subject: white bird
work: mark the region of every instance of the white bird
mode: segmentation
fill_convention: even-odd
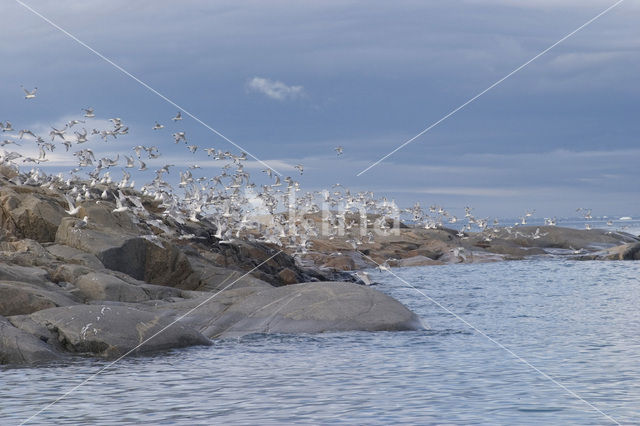
[[[335,148],[335,152],[336,151],[338,156],[342,155],[343,151],[344,148],[341,146],[339,146]]]
[[[156,130],[158,130],[163,128],[165,126],[161,124],[159,124],[156,120],[156,122],[153,128],[151,129]]]
[[[132,168],[135,166],[133,158],[126,155],[123,156],[125,157],[127,164],[124,166],[127,168]]]
[[[19,139],[23,139],[23,137],[26,133],[27,134],[35,138],[36,138],[36,136],[32,131],[27,129],[23,129],[18,132],[18,135]]]
[[[84,216],[83,219],[80,220],[75,223],[74,226],[75,229],[81,229],[86,227],[88,223],[88,216]]]
[[[73,199],[67,194],[64,194],[64,197],[68,204],[68,210],[65,210],[66,213],[72,216],[76,215],[79,211],[81,207],[79,206],[75,206]]]
[[[84,117],[89,118],[94,118],[95,116],[94,109],[91,107],[87,108],[84,108],[81,110],[85,111]]]
[[[177,143],[181,140],[183,140],[186,144],[186,139],[185,132],[177,132],[171,135],[174,137],[175,143]]]
[[[77,124],[81,123],[85,123],[85,121],[79,120],[72,120],[67,123],[67,127],[70,128]]]
[[[117,207],[111,211],[115,213],[127,211],[129,207],[125,206],[126,201],[126,197],[122,192],[118,191],[118,198],[115,198],[116,206]]]
[[[181,112],[179,111],[178,111],[175,117],[174,117],[171,119],[175,122],[176,121],[182,120]]]
[[[303,165],[299,164],[298,164],[293,167],[299,171],[302,176],[304,169]]]
[[[37,87],[36,87],[31,91],[29,91],[22,86],[21,86],[23,90],[25,93],[25,99],[32,99],[36,97]]]

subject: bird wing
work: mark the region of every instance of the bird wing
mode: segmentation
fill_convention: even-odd
[[[64,194],[64,197],[68,204],[68,206],[69,210],[73,210],[75,207],[73,200],[68,194]]]

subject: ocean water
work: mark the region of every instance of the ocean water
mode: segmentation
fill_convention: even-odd
[[[335,333],[316,335],[257,335],[218,341],[211,347],[187,349],[150,357],[128,357],[34,418],[32,424],[223,424],[342,423],[378,424],[399,423],[440,424],[594,424],[640,423],[640,262],[579,262],[559,260],[525,261],[393,269],[394,273],[429,297],[423,295],[386,272],[373,272],[379,289],[398,298],[418,313],[431,329],[419,332]],[[102,361],[82,359],[70,364],[35,368],[0,368],[0,424],[18,424],[107,364]],[[485,335],[479,333],[446,310],[456,314]]]

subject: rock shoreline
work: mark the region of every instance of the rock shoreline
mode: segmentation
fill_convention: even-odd
[[[59,191],[33,186],[16,186],[3,181],[0,191],[0,364],[30,364],[64,359],[78,355],[114,358],[128,353],[143,354],[196,345],[208,345],[215,338],[253,333],[312,333],[355,330],[374,331],[414,330],[425,328],[419,318],[396,300],[371,288],[356,284],[357,278],[348,272],[301,266],[291,255],[256,241],[237,241],[223,245],[214,237],[215,227],[204,220],[198,223],[180,224],[153,214],[153,203],[148,204],[149,217],[144,223],[128,212],[114,212],[113,200],[85,201],[77,215],[91,217],[89,224],[65,213],[65,203]],[[176,231],[172,239],[159,232],[150,223]]]
[[[393,298],[362,284],[354,271],[379,265],[412,266],[521,259],[533,255],[567,256],[576,259],[640,259],[640,238],[627,234],[596,230],[582,231],[556,227],[522,227],[463,234],[447,229],[420,229],[403,227],[398,235],[382,237],[354,248],[346,238],[314,239],[307,254],[296,257],[271,245],[248,239],[224,243],[215,238],[215,225],[206,221],[179,223],[154,212],[154,203],[143,198],[145,221],[125,211],[114,212],[114,199],[83,201],[76,216],[67,215],[61,191],[38,186],[14,185],[3,178],[0,187],[0,364],[30,364],[60,360],[79,355],[113,358],[129,353],[144,354],[175,348],[211,344],[211,339],[255,333],[312,333],[355,330],[372,331],[421,330],[425,327],[415,314]],[[88,224],[78,217],[90,217]],[[105,191],[99,185],[93,191]]]

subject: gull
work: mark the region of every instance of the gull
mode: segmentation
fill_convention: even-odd
[[[77,124],[81,123],[85,123],[85,121],[77,120],[72,120],[67,123],[67,127],[70,128]]]
[[[10,144],[14,144],[20,146],[21,146],[20,144],[12,140],[10,140],[6,139],[0,143],[0,146],[4,146]]]
[[[198,146],[196,145],[191,145],[187,146],[187,147],[192,154],[196,154],[195,153],[198,148]]]
[[[294,168],[298,170],[302,176],[304,168],[303,165],[299,164],[295,165]]]
[[[118,191],[118,199],[117,197],[116,199],[114,195],[115,200],[116,204],[116,208],[111,211],[114,213],[123,212],[128,210],[128,207],[125,206],[126,200],[126,196],[123,195],[122,192]]]
[[[36,97],[37,87],[36,87],[31,91],[29,91],[22,86],[21,86],[23,90],[25,93],[25,99],[32,99]]]
[[[45,162],[50,160],[36,158],[30,157],[26,157],[24,158],[23,159],[23,163],[28,162],[32,162],[38,164],[40,164],[41,162]]]
[[[53,127],[51,127],[52,129],[49,134],[51,136],[51,140],[53,141],[57,135],[59,137],[64,141],[65,139],[64,134],[66,127],[66,125],[63,129],[59,130]]]
[[[182,120],[181,112],[179,111],[178,111],[175,117],[174,117],[171,119],[175,122],[176,121]]]
[[[133,158],[126,155],[123,156],[125,157],[127,164],[124,166],[127,168],[132,168],[135,166]]]
[[[36,138],[36,136],[32,131],[27,129],[23,129],[18,132],[19,139],[22,139],[25,134],[27,134],[35,138]]]
[[[38,160],[41,161],[47,161],[49,160],[45,160],[46,154],[44,147],[45,146],[40,145],[39,148],[39,155]]]
[[[68,210],[65,210],[66,213],[72,216],[76,215],[79,211],[81,207],[79,206],[75,206],[73,199],[67,194],[64,194],[64,197],[68,204]]]
[[[10,131],[14,131],[14,128],[13,130],[12,126],[11,122],[7,121],[6,122],[4,126],[2,126],[2,122],[0,122],[0,127],[2,127],[2,131],[5,132]]]
[[[146,162],[145,164],[143,161],[139,160],[140,166],[139,171],[143,171],[147,170]]]
[[[335,152],[336,151],[338,156],[342,155],[343,151],[344,148],[341,146],[339,146],[335,148]]]
[[[84,216],[83,219],[80,220],[75,223],[74,226],[75,229],[81,229],[86,227],[88,223],[88,216]]]
[[[216,151],[216,149],[214,148],[205,148],[205,152],[206,151],[208,156],[215,155]]]
[[[172,134],[175,140],[175,143],[177,143],[181,140],[183,140],[186,144],[186,139],[185,132],[177,132]]]
[[[89,118],[94,118],[95,116],[93,107],[87,107],[89,108],[84,108],[81,110],[85,111],[84,117]]]
[[[4,149],[1,155],[0,153],[0,163],[10,162],[18,158],[23,157],[23,155],[17,152],[8,152]]]
[[[83,133],[77,132],[79,131],[74,131],[74,133],[76,136],[76,143],[81,144],[79,143],[84,143],[88,141],[87,132],[87,131],[84,127],[83,129]]]
[[[107,168],[115,166],[117,166],[119,161],[119,155],[118,153],[115,159],[107,158],[109,157],[104,157],[101,159],[103,166]]]
[[[158,130],[164,128],[164,125],[160,124],[156,121],[155,124],[152,129],[154,130]]]
[[[173,167],[175,165],[171,164],[167,164],[157,171],[157,172],[161,173],[165,173],[169,174],[169,167]]]
[[[380,272],[386,271],[390,271],[390,267],[388,263],[388,260],[396,260],[394,259],[386,259],[382,264],[378,264],[378,268]]]

